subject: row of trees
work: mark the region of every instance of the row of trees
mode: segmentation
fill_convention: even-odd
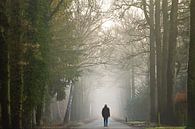
[[[158,121],[161,123],[173,124],[176,123],[175,100],[175,95],[179,92],[186,92],[186,83],[188,54],[189,30],[189,3],[191,2],[185,0],[181,1],[173,0],[149,0],[131,1],[125,0],[127,1],[117,1],[115,4],[115,9],[121,10],[120,18],[125,18],[129,12],[133,8],[144,13],[144,19],[140,16],[138,16],[142,18],[134,18],[134,20],[130,20],[133,24],[137,25],[137,31],[134,30],[134,35],[138,31],[140,31],[136,39],[131,43],[132,45],[134,41],[137,44],[145,40],[144,45],[147,49],[143,49],[141,53],[139,52],[141,51],[133,52],[139,55],[149,51],[149,70],[150,101],[151,105],[150,112],[150,120],[154,122]],[[130,36],[132,30],[128,29],[130,30],[129,34]],[[130,62],[133,62],[132,58]],[[130,55],[135,55],[134,53]],[[149,42],[149,49],[148,47]],[[186,112],[183,113],[186,114]]]
[[[176,83],[176,69],[178,69],[177,62],[179,64],[183,63],[176,59],[177,47],[178,28],[179,24],[178,20],[179,18],[177,14],[178,10],[178,0],[171,0],[171,10],[168,9],[169,1],[164,0],[161,2],[160,0],[156,0],[155,3],[150,2],[149,7],[149,15],[147,11],[146,3],[143,4],[144,8],[145,16],[150,27],[150,64],[155,64],[152,66],[150,65],[150,82],[155,84],[150,84],[151,88],[151,110],[152,115],[150,120],[155,121],[157,117],[162,123],[175,123],[174,112],[174,91]],[[163,23],[160,22],[161,11],[161,7],[162,7]],[[155,102],[156,102],[155,98],[157,98],[157,111],[155,108]],[[181,43],[186,45],[186,42]],[[157,88],[157,94],[155,91]],[[187,8],[184,10],[187,11]],[[185,2],[183,1],[185,6]],[[186,18],[188,19],[188,17],[184,17]],[[160,31],[163,30],[163,32]],[[156,52],[156,57],[155,55]],[[162,6],[161,5],[162,2]]]
[[[44,124],[51,122],[51,112],[50,105],[53,99],[56,101],[60,101],[66,99],[68,102],[68,107],[63,109],[65,110],[64,123],[68,122],[73,117],[73,97],[77,94],[81,87],[76,86],[78,78],[82,73],[82,70],[90,66],[101,64],[102,60],[98,60],[98,53],[93,49],[97,47],[100,39],[92,35],[96,34],[102,23],[102,16],[104,15],[100,7],[101,3],[95,0],[79,1],[75,0],[52,0],[48,1],[36,0],[32,1],[24,0],[9,1],[5,0],[0,3],[1,21],[1,33],[0,37],[1,43],[2,53],[0,57],[1,61],[1,76],[0,80],[1,92],[1,122],[3,128],[31,128],[32,126]],[[65,92],[67,88],[71,90],[68,98]]]
[[[145,111],[135,107],[141,105],[143,101],[148,100],[148,90],[147,86],[149,81],[150,95],[150,120],[153,122],[159,121],[160,123],[173,124],[176,122],[175,103],[174,99],[176,93],[180,90],[185,91],[188,55],[189,29],[189,8],[190,2],[187,0],[143,0],[133,1],[129,0],[115,1],[114,12],[114,16],[119,14],[120,22],[117,28],[106,32],[101,30],[101,26],[107,17],[101,8],[101,2],[94,0],[32,0],[13,0],[15,1],[2,0],[0,4],[0,39],[1,43],[0,66],[1,123],[3,128],[29,128],[35,125],[40,125],[41,121],[45,123],[49,122],[50,114],[50,107],[51,99],[54,98],[58,101],[65,99],[66,94],[65,89],[69,86],[70,92],[68,99],[67,97],[68,104],[64,118],[65,123],[71,120],[76,120],[88,118],[90,114],[80,113],[89,110],[89,102],[88,95],[90,91],[86,84],[82,84],[82,78],[78,79],[82,74],[83,70],[88,71],[87,67],[102,64],[115,64],[119,65],[128,70],[130,81],[126,84],[129,86],[127,91],[129,104],[134,109],[139,109],[136,113],[135,118],[143,117],[143,114],[138,114]],[[188,108],[189,128],[194,126],[194,93],[193,83],[194,77],[193,46],[193,34],[194,30],[191,28],[191,38],[189,70]],[[145,16],[132,14],[129,11],[131,7],[139,9],[137,11],[142,11]],[[134,110],[127,110],[131,117]],[[191,7],[192,16],[193,18],[193,1]],[[117,49],[123,50],[116,53]],[[145,87],[135,88],[141,85]],[[193,29],[194,24],[190,24]],[[78,107],[84,108],[78,110]],[[192,18],[191,23],[194,23]],[[146,82],[141,84],[144,80]],[[145,78],[149,75],[149,78]],[[184,104],[186,103],[184,98]]]
[[[71,1],[64,1],[62,0],[58,1],[52,0],[48,1],[36,0],[31,1],[25,0],[19,0],[11,1],[3,0],[0,4],[0,12],[1,20],[0,24],[1,30],[0,38],[1,42],[1,53],[0,60],[1,64],[0,69],[1,102],[1,122],[3,128],[14,128],[18,129],[25,128],[29,128],[35,125],[40,125],[42,121],[47,121],[47,117],[50,99],[57,94],[57,99],[65,99],[65,92],[64,87],[76,78],[78,69],[71,66],[78,63],[78,56],[74,54],[75,56],[69,54],[75,52],[72,44],[68,46],[68,41],[64,41],[67,45],[66,49],[71,49],[65,54],[66,62],[58,56],[58,60],[55,59],[55,53],[51,50],[53,41],[57,41],[52,38],[52,30],[51,25],[62,6],[66,10],[70,7]],[[72,11],[67,11],[64,18],[68,21]],[[70,34],[73,38],[71,31],[75,30],[69,28],[70,31],[66,33],[66,39]],[[63,60],[63,64],[57,67],[61,60]],[[64,72],[62,77],[59,73],[60,69],[63,73]],[[54,84],[54,82],[59,84]]]

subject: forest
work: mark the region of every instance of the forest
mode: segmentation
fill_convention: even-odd
[[[66,129],[70,126],[79,126],[81,122],[85,125],[102,118],[100,113],[105,103],[111,108],[111,120],[121,122],[133,127],[132,123],[140,122],[144,124],[144,128],[157,127],[181,127],[181,129],[195,129],[195,0],[0,0],[0,129],[40,129],[44,127],[62,128]]]

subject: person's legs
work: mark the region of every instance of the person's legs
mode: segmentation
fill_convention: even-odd
[[[108,126],[108,118],[106,118],[106,126]]]
[[[106,118],[104,118],[104,128],[106,125]]]

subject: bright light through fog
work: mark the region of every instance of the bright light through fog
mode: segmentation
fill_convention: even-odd
[[[111,28],[115,25],[115,22],[112,20],[107,20],[109,21],[105,21],[102,25],[103,26],[101,26],[104,31],[105,29],[105,31],[110,29]]]
[[[90,79],[90,87],[92,87],[92,89],[90,93],[90,98],[94,98],[92,99],[91,100],[91,105],[92,113],[94,116],[101,117],[101,111],[105,104],[107,104],[110,109],[111,117],[114,117],[112,116],[123,118],[124,116],[123,108],[124,109],[126,101],[127,100],[123,99],[126,92],[125,93],[124,88],[121,88],[121,84],[117,78],[118,78],[118,75],[115,73],[107,71],[104,67],[100,67],[100,68],[95,69],[99,72],[97,73],[89,76],[91,77],[87,79]]]
[[[104,105],[107,104],[110,109],[111,115],[112,116],[119,116],[120,108],[119,110],[120,101],[121,97],[120,99],[120,89],[116,87],[112,86],[114,87],[107,87],[98,89],[94,91],[94,102],[93,106],[95,115],[98,115],[96,116],[101,117],[101,111]]]
[[[114,0],[100,0],[100,3],[102,3],[102,8],[101,6],[102,10],[103,11],[107,11],[110,7],[113,1]]]

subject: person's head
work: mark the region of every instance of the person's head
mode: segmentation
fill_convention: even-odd
[[[107,107],[107,105],[106,103],[104,107]]]

